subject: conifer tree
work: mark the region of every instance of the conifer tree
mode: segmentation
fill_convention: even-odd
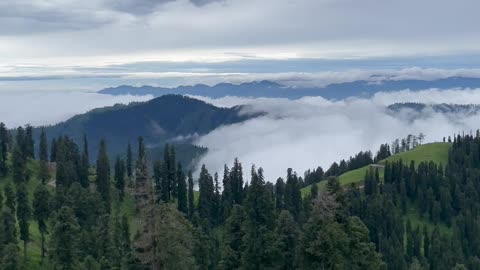
[[[85,188],[89,187],[90,182],[89,179],[89,172],[90,162],[89,158],[88,141],[87,136],[84,132],[83,139],[83,151],[81,155],[81,162],[79,175],[79,179],[81,186]]]
[[[34,149],[33,130],[32,126],[28,125],[27,126],[25,129],[24,146],[25,153],[24,151],[25,157],[26,158],[30,158],[34,159],[35,157]]]
[[[178,197],[177,202],[178,210],[184,214],[188,214],[188,206],[187,189],[187,185],[184,173],[183,174],[181,163],[180,165],[180,161],[177,166],[177,183],[178,181],[177,190],[177,195]]]
[[[5,194],[5,205],[13,212],[11,213],[16,213],[16,198],[15,193],[10,183],[7,183],[5,186],[4,190]]]
[[[214,203],[214,188],[213,179],[204,165],[203,165],[200,172],[199,181],[199,193],[200,193],[199,197],[198,208],[199,216],[206,219],[210,222],[213,223]]]
[[[96,167],[96,189],[101,195],[105,205],[107,211],[109,211],[110,205],[110,167],[108,158],[106,150],[106,142],[102,139],[100,142],[99,152],[98,155]]]
[[[132,151],[131,144],[132,143],[128,142],[127,150],[126,161],[126,169],[128,178],[131,178],[133,175],[133,155]]]
[[[123,201],[125,186],[125,165],[124,160],[117,156],[117,158],[115,162],[114,174],[115,184],[116,189],[119,196],[120,201]]]
[[[245,215],[243,208],[239,205],[234,205],[231,210],[231,214],[227,219],[225,223],[224,234],[221,251],[221,259],[220,263],[221,269],[230,270],[239,269],[241,265],[241,256],[243,253],[243,249],[244,245],[243,242],[244,232],[242,227],[244,223]]]
[[[188,215],[191,219],[195,211],[194,194],[194,188],[193,177],[191,171],[189,171],[188,174]]]
[[[53,137],[51,144],[50,158],[50,162],[56,162],[57,143],[57,140],[54,138]]]
[[[39,150],[39,168],[38,177],[44,185],[47,182],[49,178],[48,159],[48,147],[46,134],[44,129],[42,128],[40,137]]]
[[[7,165],[7,157],[9,141],[8,138],[8,132],[4,124],[5,123],[0,123],[0,176],[4,176],[7,175],[8,168]]]
[[[41,251],[42,265],[45,255],[45,235],[47,232],[47,221],[50,215],[50,205],[51,199],[50,194],[48,190],[45,185],[38,185],[34,193],[33,204],[33,215],[38,225],[39,230],[41,237]]]
[[[298,262],[297,257],[297,244],[299,237],[298,225],[296,224],[292,215],[286,210],[282,210],[278,218],[274,234],[275,240],[273,245],[275,254],[275,269],[292,270],[296,268]]]
[[[245,246],[242,256],[242,267],[246,269],[259,269],[272,268],[274,261],[272,250],[272,245],[273,237],[272,232],[274,227],[273,208],[273,200],[270,192],[266,189],[263,174],[262,168],[259,168],[257,172],[252,165],[251,176],[251,182],[246,195],[244,207],[245,207],[245,221],[243,242]]]
[[[22,183],[26,181],[27,181],[26,164],[26,160],[23,153],[21,149],[17,144],[14,148],[12,156],[12,173],[13,179],[15,183]]]
[[[49,263],[53,269],[73,269],[79,258],[78,257],[79,252],[78,247],[78,242],[79,226],[75,217],[73,210],[66,206],[62,206],[55,215],[53,221],[53,225],[49,241]]]
[[[31,216],[31,212],[30,205],[28,199],[28,195],[25,183],[20,183],[22,184],[17,185],[17,206],[16,213],[20,231],[20,238],[23,242],[24,262],[26,266],[27,258],[27,243],[30,241],[29,223]]]

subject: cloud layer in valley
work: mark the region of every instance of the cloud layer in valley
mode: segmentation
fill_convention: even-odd
[[[301,175],[305,170],[321,166],[325,169],[334,161],[349,157],[362,150],[376,151],[381,143],[389,143],[398,138],[402,138],[409,134],[418,134],[422,132],[427,135],[426,142],[442,141],[443,137],[456,133],[473,131],[480,127],[480,115],[468,116],[458,114],[457,121],[449,121],[450,117],[437,113],[431,112],[411,122],[401,113],[394,115],[385,113],[385,106],[398,102],[453,103],[463,104],[480,103],[480,89],[462,90],[457,89],[445,90],[430,89],[418,92],[412,92],[407,90],[393,93],[377,93],[372,99],[352,99],[332,102],[319,97],[306,97],[298,100],[272,99],[265,98],[253,99],[230,97],[219,99],[201,98],[218,106],[229,106],[246,103],[245,113],[263,111],[269,114],[243,123],[222,127],[198,139],[195,143],[209,148],[208,154],[200,161],[213,171],[222,172],[224,163],[230,164],[236,156],[243,162],[246,173],[252,164],[264,167],[267,181],[275,181],[277,177],[284,176],[287,168],[291,167]]]

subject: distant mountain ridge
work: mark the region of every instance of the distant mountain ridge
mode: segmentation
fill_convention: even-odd
[[[163,87],[145,86],[137,87],[125,85],[108,88],[98,91],[99,94],[118,95],[148,95],[159,96],[167,94],[194,95],[216,98],[228,96],[251,97],[261,97],[297,99],[306,96],[319,96],[329,99],[336,100],[351,97],[369,97],[380,91],[388,92],[409,89],[414,91],[432,88],[444,89],[455,88],[480,88],[480,78],[456,77],[442,78],[444,79],[426,80],[409,79],[405,80],[361,80],[350,82],[329,84],[323,87],[291,87],[270,81],[249,82],[240,84],[222,83],[211,86],[200,84],[189,86],[181,86],[170,88]]]
[[[50,140],[55,137],[67,135],[75,140],[79,145],[83,145],[83,133],[87,135],[89,143],[89,149],[91,161],[95,160],[98,150],[98,145],[101,138],[107,138],[107,151],[112,158],[116,155],[125,155],[128,142],[132,142],[132,146],[135,150],[138,136],[143,136],[147,147],[161,151],[165,143],[170,141],[184,145],[181,149],[185,156],[183,161],[187,163],[194,156],[205,151],[205,149],[191,145],[189,140],[177,140],[178,137],[187,138],[198,135],[203,135],[221,126],[241,122],[256,116],[240,114],[242,107],[238,106],[230,108],[220,108],[196,99],[178,95],[165,95],[146,102],[139,102],[128,105],[118,105],[93,110],[89,112],[75,116],[66,121],[44,128]],[[40,128],[34,128],[34,137],[39,137]]]

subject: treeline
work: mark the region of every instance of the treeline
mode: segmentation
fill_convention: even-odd
[[[381,181],[378,170],[371,170],[366,174],[363,189],[353,185],[344,193],[349,205],[349,214],[360,217],[368,227],[370,239],[376,246],[376,250],[382,253],[388,269],[480,269],[480,251],[478,243],[480,243],[480,221],[479,217],[480,203],[479,197],[480,187],[478,179],[480,171],[480,137],[468,135],[454,137],[447,164],[443,165],[430,162],[423,162],[417,165],[412,162],[408,165],[400,161],[385,164],[384,173],[384,181]],[[418,219],[425,221],[419,223]]]
[[[422,143],[425,138],[425,134],[421,133],[417,135],[408,134],[407,137],[401,139],[397,139],[393,141],[391,146],[390,148],[392,152],[392,154],[397,154],[403,152],[408,151],[422,144]]]
[[[310,269],[339,267],[353,269],[380,269],[385,265],[368,239],[368,230],[359,218],[344,216],[338,219],[344,208],[332,190],[338,191],[334,180],[330,185],[332,192],[314,191],[304,199],[301,195],[299,179],[290,168],[285,179],[279,179],[275,185],[265,181],[262,168],[251,167],[249,181],[245,179],[242,164],[236,159],[231,167],[226,166],[222,176],[213,175],[203,166],[197,181],[198,191],[194,190],[193,174],[184,171],[176,160],[174,147],[166,145],[163,160],[150,163],[147,158],[142,137],[138,141],[138,157],[132,158],[132,145],[127,145],[126,158],[117,157],[112,171],[106,149],[108,143],[102,139],[94,168],[88,165],[88,143],[86,137],[81,147],[66,136],[55,139],[51,146],[49,163],[47,139],[43,132],[40,137],[37,161],[33,162],[32,142],[21,127],[16,133],[16,139],[8,141],[12,154],[12,160],[6,163],[13,181],[5,183],[1,193],[0,234],[0,269],[28,268],[30,261],[31,224],[35,223],[40,233],[41,266],[46,269],[283,269]],[[38,164],[35,175],[26,173],[33,164]],[[131,214],[124,205],[134,204]],[[30,195],[28,186],[37,186]],[[323,250],[322,246],[331,246],[331,251]]]
[[[338,176],[346,172],[353,170],[372,164],[376,163],[382,160],[387,158],[392,155],[389,144],[385,143],[380,145],[379,149],[374,157],[371,151],[362,151],[351,157],[347,160],[343,159],[338,162],[333,162],[327,171],[325,173],[321,167],[317,167],[316,169],[305,171],[303,179],[299,178],[300,183],[303,187],[325,180],[329,177],[334,176]]]

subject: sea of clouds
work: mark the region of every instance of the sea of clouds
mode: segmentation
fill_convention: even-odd
[[[268,98],[258,98],[254,99],[231,97],[216,99],[197,97],[217,106],[229,107],[236,105],[247,105],[242,113],[267,112],[264,116],[258,117],[242,123],[221,127],[197,139],[195,143],[209,148],[208,153],[198,162],[205,165],[213,172],[222,172],[224,164],[231,164],[234,158],[238,157],[247,172],[252,164],[263,167],[267,181],[273,182],[279,177],[286,175],[287,168],[293,168],[300,176],[308,169],[322,166],[325,170],[333,162],[350,156],[364,150],[371,150],[375,152],[381,143],[390,143],[397,138],[402,138],[410,134],[426,133],[426,142],[442,141],[443,137],[462,132],[473,132],[480,127],[480,115],[447,115],[426,110],[424,114],[412,120],[408,111],[403,111],[393,114],[387,113],[386,106],[399,102],[445,103],[468,104],[480,104],[480,89],[458,89],[442,90],[430,89],[416,92],[407,90],[391,93],[378,93],[371,98],[354,98],[334,102],[318,97],[306,97],[296,100]]]
[[[447,90],[429,89],[421,91],[380,92],[369,98],[353,98],[337,101],[331,101],[318,97],[306,97],[296,100],[273,98],[250,98],[228,97],[216,99],[204,97],[194,97],[221,107],[229,107],[237,105],[245,105],[242,113],[266,112],[262,116],[237,124],[221,127],[205,135],[194,139],[195,144],[208,147],[208,153],[200,159],[199,164],[205,164],[211,173],[222,172],[224,164],[231,164],[234,158],[238,157],[243,164],[247,173],[252,164],[263,167],[267,181],[274,181],[279,177],[285,175],[287,168],[293,168],[300,176],[308,169],[322,166],[325,170],[333,162],[350,156],[364,150],[376,151],[381,143],[390,143],[397,138],[402,138],[409,134],[426,133],[426,142],[440,141],[446,136],[462,132],[473,132],[480,127],[480,115],[473,114],[449,115],[428,111],[412,120],[410,112],[387,113],[386,106],[399,102],[419,102],[433,104],[443,103],[456,104],[480,104],[480,89],[451,89]],[[119,103],[125,104],[136,101],[147,101],[153,96],[113,96],[84,92],[36,92],[16,91],[0,93],[0,120],[11,128],[21,125],[30,124],[35,126],[54,124],[67,119],[72,116],[95,108],[113,105]]]

